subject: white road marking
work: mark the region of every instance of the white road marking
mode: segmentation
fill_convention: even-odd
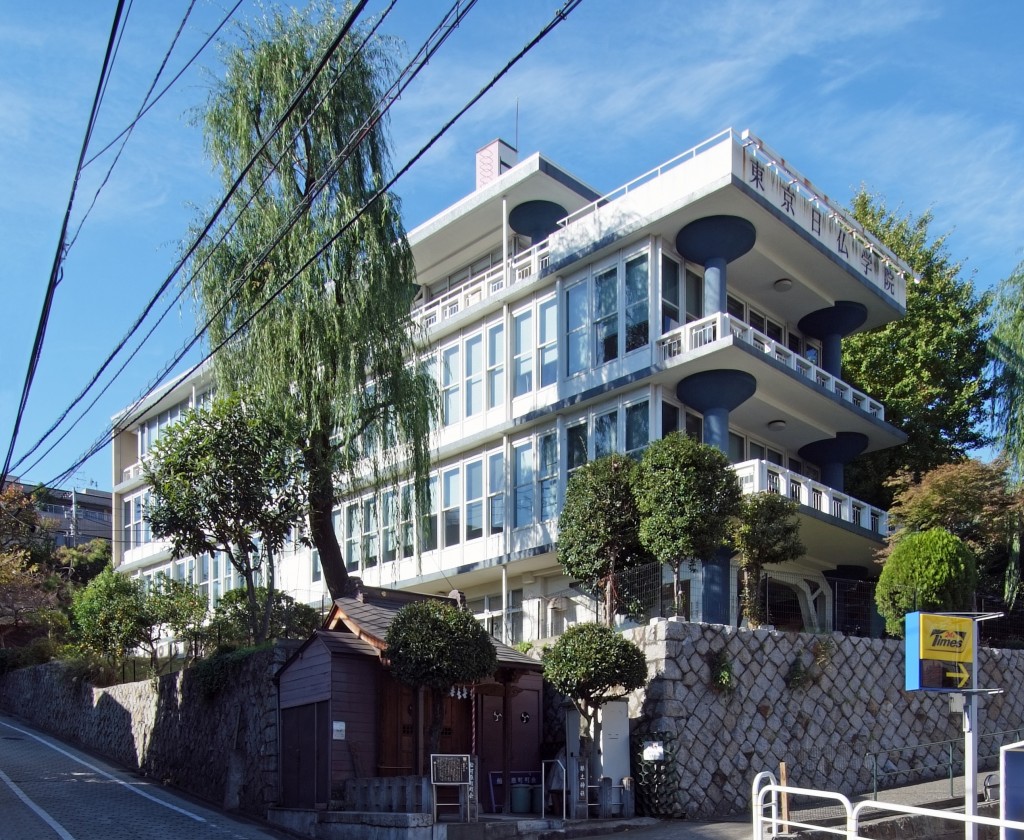
[[[69,752],[58,747],[33,733],[0,721],[0,725],[31,738],[76,762],[88,768],[94,772],[123,786],[128,790],[157,804],[199,822],[206,823],[206,819],[192,812],[164,801],[144,791],[81,759]],[[68,835],[69,840],[75,840]]]
[[[0,771],[0,778],[23,803],[34,812],[63,840],[75,840],[75,838],[69,833],[53,818],[43,809],[34,802],[2,771]]]

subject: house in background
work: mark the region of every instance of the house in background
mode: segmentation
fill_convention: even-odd
[[[539,153],[523,158],[499,139],[476,153],[476,190],[409,233],[421,292],[411,315],[430,345],[423,363],[436,378],[443,412],[434,434],[430,510],[412,511],[407,487],[354,490],[337,504],[334,525],[350,572],[370,588],[444,595],[457,588],[493,635],[507,644],[556,636],[570,623],[598,618],[598,604],[563,573],[556,556],[557,522],[568,479],[579,465],[613,451],[638,457],[651,440],[682,430],[726,452],[745,493],[777,492],[798,501],[805,557],[770,573],[770,620],[787,629],[867,631],[875,611],[865,580],[875,575],[874,555],[888,532],[888,514],[844,492],[843,468],[860,454],[901,444],[906,436],[885,420],[885,406],[842,380],[841,339],[903,317],[909,268],[754,134],[726,130],[604,196]],[[132,417],[115,418],[114,467],[115,565],[141,577],[161,571],[199,583],[213,602],[238,581],[218,556],[172,562],[165,546],[153,543],[145,523],[140,461],[166,424],[210,392],[210,371],[206,369],[151,394]],[[688,619],[735,624],[739,621],[738,568],[726,555],[691,571],[683,564]],[[316,552],[296,544],[282,557],[278,586],[306,603],[329,605]],[[647,601],[653,613],[671,573],[657,566],[648,570]]]
[[[77,547],[96,539],[111,540],[112,513],[111,493],[91,487],[64,490],[31,486],[11,477],[8,483],[20,487],[22,492],[35,496],[37,508],[44,526],[51,534],[56,547]]]
[[[278,671],[282,796],[282,807],[309,808],[340,799],[346,780],[429,774],[426,734],[430,713],[430,696],[394,680],[383,658],[387,630],[398,611],[409,602],[429,597],[410,593],[362,588],[356,596],[336,599],[322,630],[310,637]],[[540,766],[542,703],[540,662],[495,641],[498,668],[493,677],[475,685],[455,687],[447,699],[439,753],[474,755],[479,758],[478,792],[485,807],[509,807],[504,801],[493,803],[484,793],[490,779],[509,771],[534,770]]]

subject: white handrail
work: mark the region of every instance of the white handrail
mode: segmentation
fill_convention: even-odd
[[[764,817],[765,799],[769,794],[776,800],[779,794],[796,795],[838,802],[845,809],[846,829],[806,823],[791,819],[776,819],[772,821],[773,834],[777,836],[779,825],[788,834],[793,827],[847,836],[849,840],[859,840],[859,827],[863,812],[870,810],[900,814],[924,816],[966,824],[984,825],[1024,832],[1024,822],[1000,818],[965,814],[954,811],[938,810],[883,801],[863,800],[854,805],[849,798],[840,793],[772,784],[758,786],[764,774],[757,775],[752,791],[753,840],[764,840],[764,824],[769,820]]]

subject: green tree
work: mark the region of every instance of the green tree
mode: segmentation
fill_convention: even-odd
[[[633,643],[609,627],[593,623],[581,623],[569,627],[543,655],[544,678],[558,691],[569,699],[579,712],[584,722],[584,731],[591,731],[599,709],[607,702],[624,697],[647,683],[647,666],[643,652]]]
[[[145,478],[152,488],[152,500],[144,512],[156,538],[169,538],[174,557],[222,552],[244,580],[252,635],[259,643],[267,636],[272,605],[269,597],[262,602],[257,597],[258,578],[265,580],[266,592],[274,591],[275,557],[305,510],[301,468],[279,426],[237,398],[218,398],[211,406],[191,410],[160,435],[144,468]]]
[[[972,458],[964,461],[940,466],[923,474],[918,481],[903,473],[889,482],[896,492],[889,513],[900,527],[890,539],[890,551],[904,536],[940,526],[962,539],[977,559],[979,593],[1003,600],[1008,610],[1013,608],[1020,586],[1020,555],[1021,533],[1024,528],[1024,491],[1012,483],[1004,462],[986,463]]]
[[[209,612],[207,598],[198,585],[185,581],[175,580],[163,575],[158,575],[149,594],[149,607],[153,620],[173,633],[176,639],[183,643],[187,651],[187,659],[196,659],[201,655],[208,632],[206,622]],[[155,648],[153,653],[155,665]]]
[[[848,468],[846,490],[859,498],[886,509],[891,502],[891,492],[885,483],[890,477],[905,471],[916,477],[941,464],[959,460],[987,441],[983,430],[989,387],[986,377],[987,355],[985,324],[988,296],[976,294],[971,280],[961,275],[963,264],[953,261],[946,250],[946,236],[932,238],[928,228],[933,218],[929,212],[917,217],[891,212],[884,203],[862,190],[853,198],[853,217],[911,267],[921,282],[907,285],[906,316],[874,330],[850,336],[843,341],[843,379],[885,404],[886,420],[908,434],[907,444],[863,455]]]
[[[44,564],[49,556],[52,543],[52,539],[40,515],[34,494],[25,491],[20,484],[9,483],[0,490],[0,554],[18,553],[24,561],[33,565]]]
[[[496,652],[491,637],[470,612],[455,605],[437,600],[425,600],[410,603],[399,609],[387,631],[385,657],[395,678],[414,688],[425,688],[431,691],[431,718],[428,728],[429,753],[437,753],[443,724],[445,697],[452,686],[459,684],[474,683],[492,675],[497,668]]]
[[[429,434],[437,410],[436,387],[422,369],[407,363],[418,354],[409,314],[418,287],[395,196],[378,192],[389,176],[389,145],[385,121],[374,121],[382,89],[394,69],[390,44],[352,29],[277,133],[273,129],[302,80],[308,76],[340,28],[339,17],[327,3],[314,3],[304,12],[271,12],[241,27],[239,45],[227,51],[225,75],[215,83],[203,115],[207,149],[226,186],[232,184],[250,159],[255,163],[229,206],[235,225],[213,231],[224,243],[198,249],[192,264],[201,318],[210,320],[210,344],[222,346],[215,357],[218,381],[226,390],[243,391],[282,418],[303,461],[308,492],[309,534],[318,549],[327,586],[333,597],[345,594],[348,576],[332,521],[337,481],[347,485],[369,460],[375,484],[396,480],[399,471],[413,474],[418,501],[424,504],[430,463]]]
[[[739,553],[742,580],[741,603],[749,626],[755,628],[764,624],[767,618],[759,595],[761,578],[766,565],[783,563],[798,559],[805,553],[805,547],[799,538],[800,524],[797,514],[798,506],[794,502],[776,493],[759,493],[746,496],[742,499],[739,515],[734,524],[732,535],[734,546]]]
[[[717,448],[698,442],[679,431],[650,444],[644,454],[637,473],[635,492],[641,518],[639,535],[642,545],[661,563],[672,569],[677,590],[675,600],[679,602],[678,583],[681,564],[686,559],[694,569],[697,562],[711,560],[718,550],[727,544],[731,520],[740,512],[741,488],[726,456]]]
[[[6,647],[9,637],[17,638],[46,611],[55,605],[56,598],[51,586],[47,586],[46,575],[28,562],[29,554],[26,549],[15,549],[0,552],[0,648]]]
[[[616,589],[617,574],[646,561],[648,557],[639,540],[639,512],[633,490],[636,462],[624,455],[612,454],[587,463],[575,471],[568,481],[563,508],[559,518],[557,553],[558,559],[568,575],[575,577],[603,593],[607,625],[611,627],[616,611],[622,605]]]
[[[57,548],[53,555],[52,566],[55,572],[65,579],[74,583],[86,584],[112,563],[112,549],[110,541],[99,537],[79,546],[62,546]]]
[[[879,612],[885,620],[886,631],[893,636],[902,636],[904,631],[903,618],[910,611],[962,611],[971,608],[977,577],[974,555],[962,540],[943,528],[933,528],[928,530],[906,535],[896,543],[884,564],[876,590],[876,602]]]
[[[88,650],[107,659],[115,667],[130,653],[149,639],[152,624],[146,602],[146,593],[141,582],[107,568],[84,588],[75,593],[72,608],[72,612],[79,643]]]
[[[1024,261],[1015,267],[1011,275],[1000,282],[996,288],[989,324],[990,331],[988,348],[992,363],[993,385],[992,414],[994,437],[1001,447],[1014,479],[1019,484],[1024,476]]]
[[[235,589],[224,594],[215,608],[209,635],[220,645],[252,646],[258,643],[252,633],[247,596],[243,590]],[[267,639],[286,638],[306,638],[319,628],[322,622],[319,612],[311,606],[299,602],[282,591],[274,591],[271,601],[272,605]],[[267,600],[266,588],[257,587],[257,599],[262,603]]]

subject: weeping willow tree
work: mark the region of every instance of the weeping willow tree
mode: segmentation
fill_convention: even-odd
[[[225,221],[196,252],[190,265],[200,317],[210,321],[209,342],[218,350],[214,358],[218,387],[257,400],[281,421],[302,457],[307,480],[309,535],[319,552],[326,583],[334,598],[346,591],[348,575],[331,518],[336,496],[357,484],[377,486],[410,474],[422,502],[429,465],[428,434],[436,412],[435,386],[411,361],[418,350],[408,314],[416,290],[413,264],[395,195],[376,195],[389,176],[390,147],[385,121],[368,124],[394,67],[391,45],[352,28],[291,114],[285,117],[290,101],[342,29],[341,15],[323,2],[301,12],[271,12],[240,27],[238,42],[224,51],[225,74],[214,83],[201,118],[207,151],[226,188],[254,161],[228,208]]]
[[[1019,484],[1024,473],[1024,296],[1024,262],[1020,262],[1009,277],[1001,281],[997,288],[990,318],[989,352],[992,359],[993,375],[993,423],[996,439],[1015,479]]]

